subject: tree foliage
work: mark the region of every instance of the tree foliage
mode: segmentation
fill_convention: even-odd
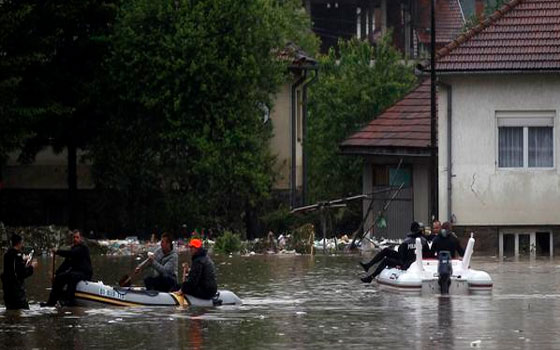
[[[464,33],[470,30],[476,26],[481,23],[481,21],[493,14],[496,11],[506,4],[510,0],[486,0],[484,4],[484,10],[480,17],[475,14],[477,13],[473,13],[467,17],[461,31]]]
[[[110,0],[87,0],[64,3],[25,0],[19,1],[8,0],[0,2],[0,21],[1,25],[0,50],[2,57],[0,65],[0,109],[3,125],[0,146],[0,158],[5,158],[7,152],[18,148],[23,149],[22,160],[32,160],[38,151],[50,144],[60,151],[71,141],[78,147],[85,147],[99,116],[91,112],[95,110],[95,85],[101,63],[108,46],[106,39],[114,16],[114,6]]]
[[[336,198],[361,191],[362,161],[361,157],[339,155],[339,144],[347,137],[358,130],[385,109],[393,104],[408,91],[416,81],[412,65],[403,64],[400,53],[388,42],[390,36],[386,36],[374,47],[365,42],[354,39],[339,43],[339,56],[332,50],[325,56],[320,59],[320,80],[310,89],[308,130],[309,144],[309,190],[311,202]]]
[[[273,95],[285,77],[287,64],[278,60],[274,52],[292,39],[311,50],[316,50],[317,44],[311,35],[309,22],[299,1],[249,0],[194,0],[188,1],[130,0],[120,10],[112,42],[112,55],[106,64],[110,73],[109,92],[105,101],[109,122],[92,147],[96,183],[112,195],[113,205],[121,210],[122,225],[144,227],[158,220],[165,226],[177,225],[184,222],[197,226],[220,226],[240,229],[243,225],[243,213],[247,207],[255,207],[269,195],[273,177],[271,169],[273,160],[267,149],[271,130],[262,121],[262,104],[271,105]]]
[[[31,105],[22,105],[23,98],[19,92],[25,89],[26,70],[29,66],[38,65],[44,59],[42,53],[37,51],[37,47],[30,45],[29,31],[24,30],[28,26],[27,22],[31,21],[33,17],[34,6],[28,3],[13,1],[0,2],[0,115],[2,127],[0,129],[0,168],[7,159],[8,153],[21,147],[24,139],[29,135],[28,126],[36,114],[40,113],[40,107]]]

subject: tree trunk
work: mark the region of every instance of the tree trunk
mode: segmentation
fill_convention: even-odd
[[[67,165],[68,167],[67,171],[68,179],[67,177],[68,185],[68,225],[69,229],[75,229],[77,224],[77,211],[76,209],[77,203],[77,148],[73,142],[69,142],[67,149],[68,153]]]
[[[259,227],[258,220],[257,209],[253,207],[249,204],[246,204],[245,216],[246,232],[246,236],[247,240],[252,240],[259,236]]]

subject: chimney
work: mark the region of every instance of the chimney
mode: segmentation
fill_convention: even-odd
[[[484,11],[485,5],[484,0],[475,0],[475,14],[477,18],[482,19],[484,16]]]

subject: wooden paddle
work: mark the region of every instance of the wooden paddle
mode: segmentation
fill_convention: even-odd
[[[122,287],[128,287],[131,285],[132,279],[139,273],[136,271],[141,271],[144,266],[150,261],[150,258],[148,258],[138,265],[138,267],[129,275],[127,274],[122,277],[119,281],[119,286]]]
[[[56,243],[56,247],[54,251],[52,251],[53,258],[52,259],[52,270],[51,283],[51,287],[53,286],[55,277],[56,267],[56,255],[55,251],[58,250],[60,241],[60,228],[58,231]],[[52,232],[52,226],[49,226],[49,228]]]
[[[55,276],[56,264],[56,255],[54,251],[52,251],[52,269],[51,284],[54,283]]]

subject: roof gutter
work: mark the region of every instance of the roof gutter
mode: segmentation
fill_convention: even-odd
[[[549,74],[553,73],[556,74],[560,74],[560,70],[492,70],[470,71],[444,71],[436,70],[439,76],[451,76],[455,75],[459,76],[470,75],[487,75],[494,74],[498,75],[507,74]]]
[[[364,156],[385,156],[412,157],[430,157],[430,152],[429,148],[414,148],[394,147],[390,148],[382,147],[375,147],[353,146],[344,146],[344,145],[340,147],[341,152],[338,154],[344,155],[348,155],[353,156],[357,155]]]
[[[452,179],[453,175],[452,150],[452,86],[444,83],[440,81],[439,84],[447,89],[447,94],[447,135],[447,176],[447,221],[452,222],[453,213],[452,208]]]
[[[297,152],[296,151],[296,141],[297,137],[296,135],[297,119],[296,117],[297,113],[296,96],[297,88],[304,82],[307,77],[307,70],[303,70],[303,76],[302,76],[292,84],[291,93],[291,160],[290,183],[290,200],[292,209],[297,206],[296,193],[296,186],[297,188],[296,179],[296,168],[297,164],[296,159]]]
[[[431,36],[430,59],[430,134],[431,138],[430,147],[430,191],[430,196],[431,216],[432,220],[438,218],[439,214],[438,201],[439,201],[438,190],[438,171],[437,148],[436,127],[437,119],[436,90],[436,36],[435,13],[435,0],[431,0],[431,6],[430,10],[431,14],[430,38]]]
[[[307,184],[308,157],[307,148],[307,91],[308,87],[314,83],[318,78],[318,69],[316,66],[309,69],[315,71],[315,74],[311,78],[303,83],[302,106],[302,172],[302,205],[306,205],[306,199],[308,191]]]

